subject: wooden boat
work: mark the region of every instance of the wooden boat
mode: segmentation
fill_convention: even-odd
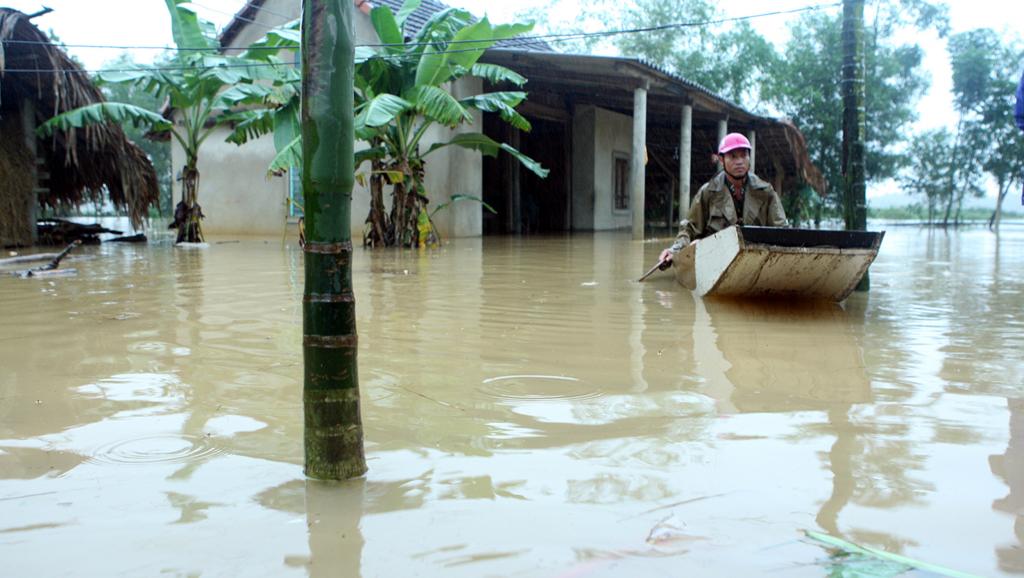
[[[853,291],[877,255],[884,232],[875,232],[733,226],[693,243],[681,251],[673,260],[677,281],[702,296],[779,297],[842,301]]]

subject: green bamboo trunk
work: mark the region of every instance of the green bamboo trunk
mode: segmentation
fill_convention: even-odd
[[[844,0],[842,35],[843,59],[842,73],[843,121],[843,170],[845,189],[845,222],[847,230],[866,230],[867,213],[865,171],[865,145],[866,123],[865,98],[864,40],[864,0]],[[869,278],[866,272],[856,289],[865,292],[869,287]]]
[[[305,475],[313,478],[338,480],[360,476],[366,472],[358,386],[355,306],[351,278],[352,253],[350,215],[354,176],[353,87],[353,9],[351,0],[304,0],[302,24],[302,91],[303,187],[305,198],[305,287],[303,308],[304,348]]]

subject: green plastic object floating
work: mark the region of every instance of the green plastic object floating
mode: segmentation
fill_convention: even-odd
[[[804,533],[812,539],[842,551],[839,555],[834,555],[831,563],[833,567],[829,576],[848,578],[887,578],[897,576],[911,570],[919,570],[930,574],[954,578],[982,578],[975,575],[962,572],[865,546],[861,546],[823,533],[808,530]],[[839,557],[845,553],[845,558]]]

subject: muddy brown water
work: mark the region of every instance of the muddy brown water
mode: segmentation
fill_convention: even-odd
[[[7,576],[505,576],[528,577],[828,575],[828,551],[802,534],[811,529],[984,577],[1024,572],[1024,229],[1009,223],[999,237],[977,228],[953,233],[891,226],[872,271],[873,289],[832,307],[700,300],[662,273],[637,284],[663,244],[634,242],[622,234],[456,240],[437,251],[355,251],[361,385],[369,474],[339,485],[307,481],[302,474],[301,347],[302,254],[278,240],[217,239],[204,249],[177,249],[166,244],[84,247],[65,262],[78,276],[54,279],[0,279],[0,574]]]

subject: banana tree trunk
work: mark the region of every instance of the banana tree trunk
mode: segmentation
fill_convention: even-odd
[[[364,240],[364,246],[379,247],[386,247],[391,245],[388,232],[390,226],[384,204],[383,188],[384,184],[383,170],[384,166],[382,162],[374,159],[371,163],[370,189],[371,197],[370,210],[367,220],[369,227],[367,236]]]
[[[175,243],[187,242],[192,243],[199,243],[204,241],[201,226],[201,220],[204,216],[197,200],[200,174],[197,168],[196,159],[190,158],[182,172],[182,215],[176,215],[178,231]]]
[[[353,6],[349,0],[306,0],[303,4],[302,33],[302,96],[303,190],[305,194],[305,285],[303,309],[304,347],[305,474],[311,478],[340,480],[359,476],[366,473],[357,368],[357,339],[351,273],[352,251],[350,217],[354,175],[353,88]]]
[[[866,230],[867,213],[865,165],[865,137],[866,131],[864,49],[864,0],[843,0],[842,38],[843,60],[842,70],[843,126],[843,171],[845,190],[845,218],[847,230]],[[857,291],[867,291],[869,287],[869,274],[865,273],[857,287]]]

